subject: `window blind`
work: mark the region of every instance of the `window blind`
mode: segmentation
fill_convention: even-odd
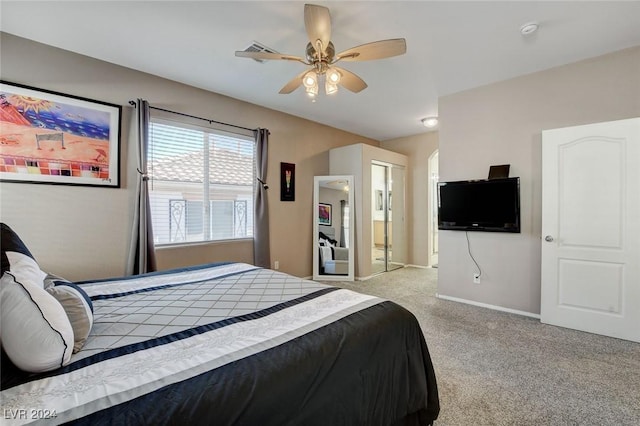
[[[255,178],[255,142],[248,137],[214,129],[152,118],[149,131],[148,165],[151,211],[155,245],[187,243],[245,238],[253,237],[253,194]]]

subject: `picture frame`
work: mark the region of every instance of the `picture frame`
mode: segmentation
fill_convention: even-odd
[[[23,183],[54,184],[120,188],[120,147],[122,106],[0,80],[0,173],[0,181]]]
[[[325,203],[318,203],[318,224],[321,225],[332,226],[332,205]]]
[[[381,190],[375,190],[375,210],[378,211],[382,211],[383,209],[383,191]]]
[[[295,164],[281,162],[281,171],[280,175],[281,187],[281,194],[280,201],[295,201]]]

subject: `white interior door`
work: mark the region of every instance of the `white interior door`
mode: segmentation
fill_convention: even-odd
[[[640,341],[640,118],[544,131],[542,146],[542,267],[541,322],[639,342]]]

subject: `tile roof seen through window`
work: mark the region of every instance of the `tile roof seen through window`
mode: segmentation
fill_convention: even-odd
[[[210,166],[210,184],[241,185],[253,185],[253,156],[214,147],[210,152],[209,162]],[[149,173],[151,180],[166,181],[200,183],[204,183],[204,151],[198,151],[165,158],[150,161]]]

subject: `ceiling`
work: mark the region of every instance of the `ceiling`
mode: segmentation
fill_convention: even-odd
[[[283,85],[306,68],[302,63],[287,61],[271,61],[260,63],[250,59],[234,57],[234,53],[257,41],[281,53],[303,56],[307,40],[303,17],[304,1],[244,1],[136,1],[33,2],[2,0],[1,30],[5,32],[215,92],[382,141],[428,131],[420,124],[420,119],[438,114],[438,97],[633,46],[640,45],[640,2],[546,1],[461,2],[457,1],[368,1],[314,2],[329,8],[332,16],[332,40],[338,52],[372,41],[404,37],[407,42],[407,54],[377,61],[343,62],[340,66],[357,74],[367,82],[369,87],[356,95],[342,88],[335,96],[321,95],[312,103],[301,88],[288,95],[277,94]],[[529,36],[521,35],[519,28],[530,20],[539,22],[539,31]]]

